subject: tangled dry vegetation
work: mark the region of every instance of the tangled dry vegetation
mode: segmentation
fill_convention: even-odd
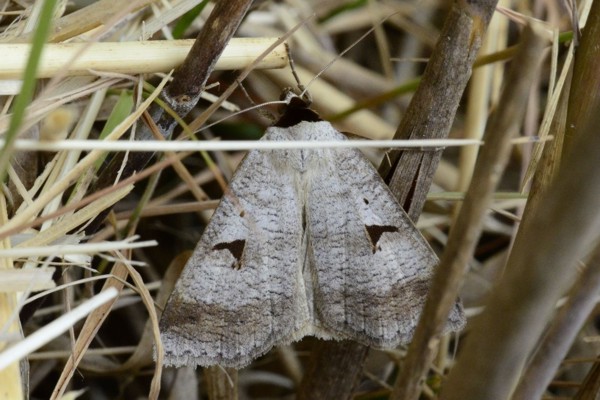
[[[279,1],[111,0],[9,0],[0,2],[0,140],[0,328],[0,398],[173,398],[429,399],[598,399],[596,301],[600,284],[600,256],[596,246],[600,225],[600,175],[595,171],[599,152],[600,24],[600,2],[478,0],[450,2],[378,0]],[[278,111],[274,104],[283,88],[295,85],[283,41],[289,43],[301,83],[309,86],[314,108],[340,130],[373,139],[458,138],[483,139],[485,146],[366,152],[441,259],[428,304],[411,345],[383,352],[347,341],[327,342],[310,338],[275,349],[241,371],[218,368],[165,368],[152,355],[159,338],[158,319],[175,281],[242,155],[242,151],[204,151],[206,142],[257,139]],[[442,337],[438,333],[457,294],[462,298],[469,321],[463,333]],[[145,145],[142,152],[108,151],[106,145],[118,139],[126,150]],[[171,135],[181,147],[166,151],[159,141]],[[223,29],[208,29],[217,18]]]

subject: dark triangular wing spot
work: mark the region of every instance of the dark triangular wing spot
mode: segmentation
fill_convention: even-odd
[[[225,242],[216,244],[213,248],[213,250],[228,250],[237,261],[232,265],[232,268],[237,269],[241,269],[241,260],[245,246],[245,240],[235,240],[231,242]]]
[[[379,249],[378,243],[383,233],[388,232],[398,232],[398,228],[394,226],[370,225],[365,225],[370,240],[373,248],[373,254]]]

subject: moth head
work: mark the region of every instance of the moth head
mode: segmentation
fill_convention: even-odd
[[[302,96],[296,94],[292,88],[285,88],[280,97],[285,103],[281,111],[280,110],[281,116],[274,126],[285,128],[293,126],[303,121],[313,122],[317,122],[322,120],[316,112],[310,108],[311,100],[306,91],[302,91]]]
[[[285,102],[284,107],[286,107],[293,103],[298,107],[309,108],[312,103],[312,98],[309,93],[305,90],[303,86],[299,85],[298,91],[291,87],[286,87],[282,92],[280,96],[280,100]]]

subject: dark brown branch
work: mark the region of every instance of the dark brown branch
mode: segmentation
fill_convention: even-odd
[[[477,1],[455,1],[445,22],[434,52],[430,58],[418,89],[415,93],[394,137],[396,139],[444,138],[448,136],[462,95],[471,74],[473,64],[497,1],[493,0],[481,0]],[[420,214],[441,156],[441,152],[421,152],[392,150],[386,154],[379,169],[380,173],[414,222]]]
[[[235,0],[215,2],[215,7],[195,41],[185,62],[175,70],[172,83],[164,90],[163,97],[180,116],[186,115],[196,104],[207,80],[216,62],[227,44],[237,29],[252,2],[247,0]]]
[[[197,104],[201,92],[218,58],[237,29],[253,1],[247,0],[216,1],[215,7],[211,13],[184,62],[175,72],[173,80],[160,96],[182,118]],[[97,191],[114,184],[124,160],[124,154],[117,154],[103,170],[90,191]],[[165,110],[154,103],[148,112],[164,137],[169,139],[177,123]],[[142,170],[153,157],[154,153],[137,152],[129,155],[125,166],[121,174],[121,178],[127,178],[137,171]],[[137,126],[134,140],[148,140],[153,138],[151,128],[142,123]],[[93,220],[88,226],[86,233],[90,234],[95,232],[101,225],[110,209],[107,209]]]

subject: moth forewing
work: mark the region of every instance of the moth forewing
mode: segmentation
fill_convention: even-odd
[[[273,161],[266,151],[250,151],[239,166],[230,183],[230,187],[212,217],[196,249],[186,265],[163,314],[161,325],[166,365],[220,365],[234,367],[244,366],[279,342],[281,337],[289,336],[308,321],[301,275],[302,258],[300,252],[302,236],[300,205],[289,174],[272,174]],[[244,241],[243,256],[237,260],[227,245],[237,241]],[[232,268],[233,262],[238,262],[239,268]]]

